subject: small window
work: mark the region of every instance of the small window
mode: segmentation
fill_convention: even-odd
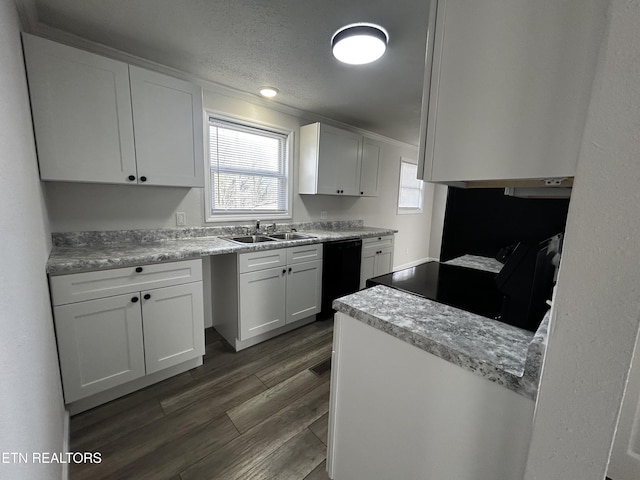
[[[285,132],[218,118],[211,116],[209,120],[209,169],[207,183],[207,221],[214,221],[250,219],[290,218],[291,190],[289,175],[289,156],[291,132]]]
[[[423,188],[424,182],[417,179],[417,166],[415,162],[401,158],[398,204],[398,214],[402,214],[421,213],[423,208]]]

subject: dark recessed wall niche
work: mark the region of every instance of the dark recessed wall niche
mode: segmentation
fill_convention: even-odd
[[[560,232],[564,232],[569,204],[569,199],[525,199],[506,196],[503,189],[465,189],[449,187],[445,216],[442,246],[440,260],[445,261],[466,254],[494,257],[502,247],[522,241],[540,241]]]

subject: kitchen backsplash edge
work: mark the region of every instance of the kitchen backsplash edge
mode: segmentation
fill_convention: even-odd
[[[66,232],[55,232],[51,234],[53,247],[70,247],[93,246],[121,244],[125,243],[140,244],[152,243],[165,240],[173,240],[183,238],[194,238],[214,236],[245,234],[248,228],[252,228],[255,224],[245,225],[225,225],[206,227],[172,228],[128,230]],[[340,230],[363,227],[363,220],[342,220],[340,221],[306,222],[288,223],[276,223],[277,231],[288,231],[295,229],[300,231],[311,230]],[[274,222],[262,222],[263,228]]]

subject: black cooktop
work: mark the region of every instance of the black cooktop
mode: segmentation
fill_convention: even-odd
[[[417,295],[489,318],[500,320],[504,297],[495,284],[495,273],[469,268],[445,264],[433,261],[366,280],[368,286],[383,285]]]

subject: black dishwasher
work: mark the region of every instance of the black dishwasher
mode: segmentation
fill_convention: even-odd
[[[362,239],[351,239],[324,243],[323,258],[322,298],[321,311],[317,319],[329,319],[333,314],[332,303],[334,299],[358,291],[360,283],[361,251],[362,245]]]

